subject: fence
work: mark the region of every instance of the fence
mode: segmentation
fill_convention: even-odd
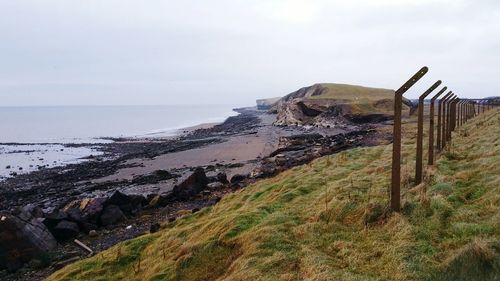
[[[452,132],[463,125],[472,118],[489,110],[494,107],[498,106],[497,102],[481,99],[463,99],[450,91],[439,100],[437,104],[437,109],[436,146],[434,146],[434,134],[435,102],[448,88],[445,86],[436,94],[430,99],[429,124],[428,163],[429,166],[434,165],[434,156],[436,151],[442,151],[448,143],[451,143],[453,135]],[[429,71],[428,67],[423,67],[395,92],[394,107],[393,142],[392,167],[390,201],[390,206],[392,211],[399,212],[401,208],[401,143],[402,105],[403,95],[425,75]],[[442,81],[438,80],[419,97],[418,104],[417,134],[416,151],[415,184],[417,185],[421,183],[423,179],[423,143],[424,121],[424,105],[425,98],[438,88]]]

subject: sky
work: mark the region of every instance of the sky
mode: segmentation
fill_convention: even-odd
[[[439,79],[461,97],[479,97],[499,95],[500,59],[500,1],[496,0],[255,0],[162,0],[0,0],[0,106],[97,105],[222,104],[253,105],[256,98],[283,96],[302,87],[322,82],[341,83],[396,89],[425,64],[430,72],[404,96],[414,99]]]

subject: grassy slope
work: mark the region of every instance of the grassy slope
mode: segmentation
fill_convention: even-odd
[[[321,95],[310,97],[310,100],[317,100],[326,99],[341,100],[347,102],[352,108],[352,113],[381,113],[392,114],[393,106],[392,101],[394,97],[394,91],[386,89],[365,87],[361,86],[342,84],[322,83],[321,86],[328,88],[328,91]],[[380,102],[385,101],[387,102]]]
[[[319,159],[308,165],[294,168],[273,178],[261,181],[226,197],[217,205],[164,226],[161,232],[141,237],[118,245],[96,256],[71,265],[52,275],[48,280],[347,280],[460,280],[466,277],[473,278],[461,280],[493,280],[498,279],[500,243],[500,110],[475,119],[460,132],[464,136],[456,140],[450,151],[439,158],[436,167],[427,170],[425,184],[409,190],[406,184],[403,191],[404,205],[403,214],[394,214],[386,219],[376,219],[387,203],[387,194],[389,185],[391,145],[350,150],[336,155]],[[403,166],[404,182],[413,173],[415,124],[406,124],[403,159],[408,163]]]
[[[351,99],[360,100],[368,100],[373,101],[383,99],[394,99],[394,91],[389,89],[373,88],[353,85],[343,84],[326,83],[322,83],[321,86],[328,88],[328,91],[322,95],[312,97],[312,99],[316,99],[329,98],[351,100]]]

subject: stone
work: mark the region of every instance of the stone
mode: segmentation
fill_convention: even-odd
[[[142,207],[148,203],[146,198],[141,195],[128,195],[123,193],[119,191],[115,191],[111,197],[107,200],[105,205],[115,205],[119,207],[125,214],[131,215],[135,214],[142,209]]]
[[[100,218],[101,225],[106,226],[115,224],[125,219],[125,216],[119,207],[115,205],[108,205],[104,210],[101,215]]]
[[[214,183],[209,183],[207,186],[208,189],[213,190],[218,190],[222,189],[225,185],[221,182],[212,182]]]
[[[93,198],[89,199],[85,199],[80,202],[80,206],[79,207],[81,211],[82,209],[82,218],[87,221],[94,223],[97,223],[98,219],[98,218],[103,210],[107,199],[105,198]]]
[[[236,174],[231,177],[231,184],[237,184],[245,180],[248,176],[246,175]]]
[[[82,216],[83,218],[82,212],[80,209],[74,208],[72,208],[66,211],[67,216],[68,214],[68,219],[71,221],[79,223],[82,222]]]
[[[55,210],[50,213],[44,215],[45,219],[43,222],[49,229],[51,231],[55,228],[58,223],[64,220],[66,220],[68,219],[68,215],[62,210]]]
[[[159,229],[160,231],[160,224],[158,223],[153,223],[152,225],[151,223],[150,229],[150,233],[154,233],[158,231]]]
[[[162,181],[168,180],[180,177],[179,175],[173,174],[165,170],[157,170],[150,174],[146,175],[137,176],[133,178],[132,183],[135,184],[141,185],[150,184],[156,184]]]
[[[63,241],[77,237],[80,231],[80,230],[77,223],[66,220],[62,220],[53,228],[52,232],[55,238],[59,240],[59,241]]]
[[[182,200],[186,200],[200,193],[204,189],[206,188],[209,181],[203,169],[204,168],[196,168],[192,175],[191,175],[184,181],[180,184],[174,187],[171,196],[177,199]]]
[[[90,232],[88,233],[90,237],[97,237],[98,235],[97,231],[95,230],[90,230],[92,231],[88,231]]]
[[[36,258],[41,258],[49,252],[57,247],[57,242],[53,236],[42,222],[40,218],[34,218],[30,213],[22,212],[16,215],[10,214],[6,214],[0,215],[0,269],[5,269],[10,272],[14,272],[28,262]]]
[[[22,212],[24,212],[30,214],[32,217],[37,218],[41,218],[44,216],[43,211],[40,207],[33,204],[28,204],[22,208]]]
[[[95,224],[87,222],[80,222],[79,225],[81,231],[85,233],[88,233],[93,230],[97,230],[98,228],[99,227]]]

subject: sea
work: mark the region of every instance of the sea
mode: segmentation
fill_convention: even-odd
[[[98,156],[102,153],[97,149],[97,144],[111,142],[113,138],[125,137],[130,138],[155,138],[175,136],[180,133],[182,129],[208,123],[219,123],[231,116],[238,115],[233,109],[242,106],[238,105],[160,105],[156,106],[64,106],[42,107],[0,107],[0,180],[19,174],[26,173],[40,169],[67,165],[84,161],[89,155]],[[90,143],[96,146],[74,147],[65,145],[74,143]]]

